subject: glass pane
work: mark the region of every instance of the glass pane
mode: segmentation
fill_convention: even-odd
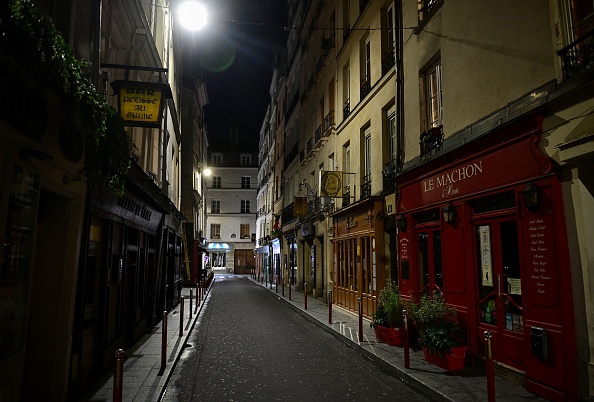
[[[428,234],[423,232],[418,234],[419,266],[419,272],[420,276],[419,281],[419,288],[422,290],[429,282],[429,273],[428,250]]]
[[[478,280],[479,298],[480,302],[479,306],[481,322],[493,325],[497,325],[497,312],[495,286],[495,282],[493,278],[491,235],[490,225],[478,226],[476,234],[477,254],[477,266],[479,270]]]
[[[28,310],[28,296],[34,233],[40,187],[40,177],[39,173],[15,164],[10,172],[9,180],[7,217],[0,269],[0,360],[21,351],[26,337],[26,314]]]
[[[441,236],[440,231],[433,231],[433,243],[434,265],[434,284],[438,286],[441,291],[443,291],[443,280],[442,261],[441,240]]]
[[[503,280],[502,286],[503,298],[505,305],[505,329],[523,333],[522,294],[522,288],[519,259],[518,238],[516,222],[514,221],[500,223],[500,230],[502,254]]]

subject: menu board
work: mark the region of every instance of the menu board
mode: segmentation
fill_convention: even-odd
[[[554,305],[558,300],[557,279],[553,238],[551,214],[543,215],[534,214],[526,220],[524,225],[526,248],[527,290],[531,301],[535,304],[549,307]]]

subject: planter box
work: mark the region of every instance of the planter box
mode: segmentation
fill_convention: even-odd
[[[402,333],[401,328],[394,328],[386,327],[375,325],[374,330],[376,338],[379,342],[383,342],[391,346],[401,346],[403,342],[402,341]]]
[[[467,347],[463,345],[463,347],[452,348],[450,353],[441,356],[437,354],[430,354],[425,347],[423,350],[425,360],[435,365],[448,371],[460,371],[464,369],[464,364]]]

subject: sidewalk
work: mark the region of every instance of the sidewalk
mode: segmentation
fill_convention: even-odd
[[[306,311],[303,292],[292,291],[290,302],[288,287],[284,287],[284,297],[282,293],[282,288],[263,284],[259,284],[288,303],[307,319],[334,335],[338,339],[348,344],[414,389],[436,401],[475,402],[488,400],[487,393],[487,382],[484,372],[467,366],[462,373],[450,373],[424,360],[422,351],[416,351],[410,348],[410,369],[404,368],[404,348],[392,346],[377,342],[369,320],[363,319],[363,341],[359,342],[359,317],[337,306],[333,306],[332,313],[332,324],[329,323],[329,312],[328,305],[308,294]],[[521,386],[501,378],[495,377],[495,394],[497,401],[547,401],[529,392]]]
[[[180,337],[180,325],[181,303],[168,313],[166,338],[167,346],[165,368],[161,374],[161,366],[163,335],[163,325],[162,321],[153,328],[150,333],[146,334],[131,348],[125,351],[125,359],[123,373],[122,402],[135,402],[158,401],[167,384],[170,374],[174,367],[201,312],[204,305],[204,301],[208,295],[210,288],[203,289],[202,300],[196,312],[196,289],[194,289],[191,302],[192,310],[192,316],[190,316],[190,288],[183,287],[182,292],[184,299],[184,314],[183,333]],[[92,392],[80,400],[87,402],[113,402],[114,377],[113,372],[106,374]],[[211,285],[215,283],[216,275]]]
[[[422,352],[410,349],[410,369],[404,368],[404,349],[377,342],[368,320],[363,320],[363,341],[359,343],[358,336],[359,323],[358,317],[336,306],[332,310],[332,321],[330,325],[328,305],[308,295],[306,311],[303,292],[292,291],[290,301],[288,287],[285,287],[283,296],[281,287],[260,284],[250,277],[244,276],[245,280],[249,280],[276,294],[282,300],[290,305],[305,318],[332,334],[339,340],[349,345],[413,388],[436,401],[472,402],[487,401],[487,383],[484,372],[468,367],[461,373],[449,373],[424,360]],[[167,355],[166,367],[163,373],[159,373],[161,365],[162,323],[158,324],[150,333],[146,335],[132,348],[125,351],[125,358],[123,380],[123,402],[159,401],[166,386],[169,376],[177,361],[203,307],[204,303],[200,304],[196,313],[195,292],[192,301],[192,317],[189,316],[189,304],[190,288],[184,288],[182,294],[185,298],[183,336],[179,336],[180,326],[179,317],[181,304],[168,314],[167,335]],[[545,401],[515,383],[495,377],[495,393],[497,401]],[[108,373],[98,385],[92,394],[81,400],[88,402],[111,402],[113,398],[113,373]],[[216,282],[217,277],[224,274],[216,274],[212,284]],[[203,293],[202,302],[207,297]]]

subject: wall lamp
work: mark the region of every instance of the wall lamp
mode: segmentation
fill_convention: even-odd
[[[402,213],[398,219],[397,217],[396,224],[398,229],[403,231],[406,230],[407,224],[406,220],[403,214]]]
[[[538,197],[538,188],[534,183],[529,183],[524,190],[521,191],[522,197],[523,197],[524,205],[529,211],[534,212],[537,210],[539,202]]]
[[[368,210],[367,215],[365,219],[365,221],[367,224],[371,224],[370,223],[373,218],[373,215],[371,211],[369,211]]]
[[[452,203],[450,202],[443,210],[443,214],[444,222],[449,224],[453,224],[455,219],[455,209]]]

